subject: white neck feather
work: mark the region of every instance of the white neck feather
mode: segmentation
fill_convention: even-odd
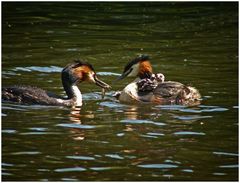
[[[72,88],[72,90],[76,99],[75,104],[77,106],[82,106],[82,96],[81,92],[77,86],[75,85],[71,86]]]

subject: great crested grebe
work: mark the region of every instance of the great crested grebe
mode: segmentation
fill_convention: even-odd
[[[193,87],[185,85],[181,83],[173,81],[164,81],[165,79],[164,75],[160,73],[156,74],[153,74],[151,64],[147,55],[142,55],[129,62],[125,67],[123,72],[121,76],[116,80],[120,80],[126,77],[138,77],[134,81],[126,86],[121,92],[116,95],[120,102],[129,103],[154,103],[164,105],[176,104],[185,105],[196,105],[200,103],[201,96],[198,90]]]
[[[62,84],[65,91],[67,95],[67,98],[63,98],[39,88],[35,87],[27,86],[20,86],[4,87],[2,90],[2,101],[10,101],[25,104],[34,104],[49,105],[72,106],[82,106],[82,95],[77,85],[79,83],[83,81],[89,81],[94,83],[98,86],[104,89],[103,90],[112,88],[109,85],[98,79],[96,74],[91,64],[83,62],[78,60],[73,63],[69,64],[62,70],[61,74]]]

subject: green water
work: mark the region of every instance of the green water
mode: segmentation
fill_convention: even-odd
[[[2,2],[2,87],[16,84],[33,85],[61,95],[65,94],[61,85],[60,74],[62,67],[76,59],[82,59],[91,63],[102,80],[112,85],[112,91],[107,92],[104,100],[101,99],[101,90],[93,84],[83,83],[79,86],[83,94],[84,104],[80,111],[62,107],[52,107],[33,105],[28,106],[2,102],[2,181],[9,181],[110,181],[193,180],[238,180],[238,2],[224,3],[205,3],[129,2],[107,3],[86,2],[64,3],[24,3]],[[133,79],[129,78],[117,83],[111,83],[122,71],[125,64],[139,54],[149,54],[155,72],[162,72],[168,80],[173,80],[198,87],[203,97],[202,105],[193,107],[149,105],[139,106],[125,105],[120,103],[111,96],[114,92],[121,89]]]

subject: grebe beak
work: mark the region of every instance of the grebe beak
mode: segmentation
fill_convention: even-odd
[[[128,76],[128,74],[133,70],[129,70],[123,73],[122,74],[122,75],[118,77],[115,81],[118,81],[123,79]]]
[[[101,87],[102,88],[107,89],[111,89],[111,86],[97,78],[97,77],[98,76],[94,75],[94,80],[96,85]]]

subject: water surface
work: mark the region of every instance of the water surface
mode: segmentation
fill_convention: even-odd
[[[192,180],[238,180],[238,3],[186,3],[146,2],[92,3],[88,2],[68,3],[22,3],[3,2],[2,10],[2,85],[7,86],[16,84],[33,85],[63,95],[65,94],[61,86],[60,73],[62,68],[74,59],[86,60],[92,64],[101,79],[112,85],[113,90],[108,92],[104,100],[101,99],[101,90],[95,85],[84,83],[79,85],[83,94],[84,106],[80,109],[31,105],[21,105],[10,103],[2,103],[2,181],[111,181]],[[155,71],[163,73],[167,80],[174,80],[197,87],[203,96],[202,105],[191,107],[172,105],[126,105],[120,103],[111,96],[114,92],[122,88],[133,79],[126,79],[117,83],[111,83],[122,71],[125,64],[139,54],[149,54]]]

